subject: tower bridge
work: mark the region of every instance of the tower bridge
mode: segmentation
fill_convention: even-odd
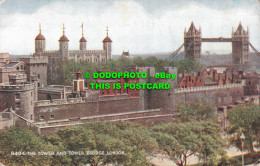
[[[184,43],[175,50],[169,57],[169,59],[175,60],[186,59],[196,60],[200,60],[201,56],[201,43],[204,42],[230,42],[232,46],[232,58],[233,64],[247,64],[250,62],[249,55],[249,48],[252,48],[253,52],[257,55],[260,56],[260,54],[250,42],[249,39],[249,30],[248,26],[246,31],[240,22],[235,32],[233,28],[232,29],[232,34],[231,38],[222,37],[214,38],[202,38],[201,28],[200,26],[198,30],[192,21],[191,24],[188,30],[189,31],[184,30]]]

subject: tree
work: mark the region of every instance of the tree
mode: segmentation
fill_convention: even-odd
[[[147,162],[147,155],[152,153],[158,146],[156,140],[150,136],[149,130],[145,128],[135,124],[128,122],[118,122],[114,123],[110,122],[89,122],[84,125],[72,127],[67,128],[60,131],[46,136],[46,141],[50,142],[53,145],[57,146],[64,151],[82,151],[86,154],[89,152],[101,152],[103,151],[105,155],[84,155],[83,156],[75,155],[68,156],[69,159],[64,158],[58,159],[53,163],[65,164],[69,163],[69,165],[91,164],[91,166],[104,165],[111,163],[115,163],[129,165],[145,165]],[[124,151],[126,155],[106,155],[108,153],[112,151]]]
[[[207,163],[208,159],[215,158],[219,155],[223,154],[223,149],[224,142],[220,136],[220,129],[219,125],[213,122],[209,121],[191,121],[193,122],[181,123],[171,123],[163,124],[153,127],[153,132],[154,130],[153,136],[157,139],[160,149],[164,152],[173,160],[174,160],[177,165],[181,166],[186,165],[188,158],[193,155],[196,155],[203,159]]]
[[[38,152],[43,152],[52,151],[55,149],[54,148],[51,144],[47,144],[42,138],[37,136],[33,131],[25,128],[19,127],[14,127],[8,130],[4,130],[0,132],[0,146],[2,150],[2,155],[5,160],[5,162],[9,164],[10,165],[24,165],[33,166],[38,165],[40,166],[51,165],[51,160],[52,156],[46,155],[38,155]]]
[[[230,134],[230,139],[231,143],[241,149],[241,141],[240,137],[243,132],[245,136],[244,144],[244,148],[249,150],[252,154],[255,152],[253,143],[256,142],[259,146],[260,140],[260,107],[252,104],[247,104],[249,105],[239,106],[235,107],[228,111],[228,120],[230,124],[227,129],[227,133]]]
[[[179,111],[180,115],[178,119],[176,120],[179,121],[184,122],[188,121],[197,120],[205,120],[210,119],[216,121],[216,118],[214,114],[214,110],[215,110],[214,106],[213,106],[206,102],[202,100],[200,101],[196,101],[192,103],[182,103],[177,105],[177,110]]]
[[[199,63],[199,62],[192,60],[180,60],[182,61],[177,61],[176,63],[178,74],[178,75],[182,73],[183,70],[184,72],[184,70],[188,72],[186,73],[194,74],[200,71],[203,67],[204,66]]]

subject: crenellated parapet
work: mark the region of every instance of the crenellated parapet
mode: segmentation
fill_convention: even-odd
[[[24,91],[33,90],[35,88],[33,84],[22,84],[16,85],[4,84],[0,84],[0,91]]]
[[[231,84],[218,85],[208,86],[193,87],[185,88],[178,88],[174,90],[176,94],[177,93],[184,93],[191,92],[204,91],[213,90],[220,89],[231,88],[238,87],[242,87],[245,85],[242,83],[233,83]]]

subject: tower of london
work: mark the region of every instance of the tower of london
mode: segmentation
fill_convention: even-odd
[[[112,59],[112,41],[108,35],[108,27],[106,30],[106,36],[103,41],[103,49],[97,50],[88,50],[87,47],[87,41],[84,36],[83,29],[83,23],[82,26],[82,35],[79,41],[79,50],[69,50],[69,39],[66,37],[64,24],[63,23],[63,28],[62,35],[59,39],[59,50],[46,50],[46,43],[45,38],[41,32],[41,28],[39,25],[39,34],[36,36],[35,41],[35,51],[34,56],[41,56],[48,57],[48,77],[48,84],[53,84],[58,83],[58,82],[62,75],[61,66],[61,62],[65,61],[80,62],[96,63],[100,62],[104,62]]]

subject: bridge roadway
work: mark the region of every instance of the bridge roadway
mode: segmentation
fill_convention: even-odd
[[[201,42],[230,42],[233,40],[230,38],[226,38],[220,37],[218,38],[201,38]]]

